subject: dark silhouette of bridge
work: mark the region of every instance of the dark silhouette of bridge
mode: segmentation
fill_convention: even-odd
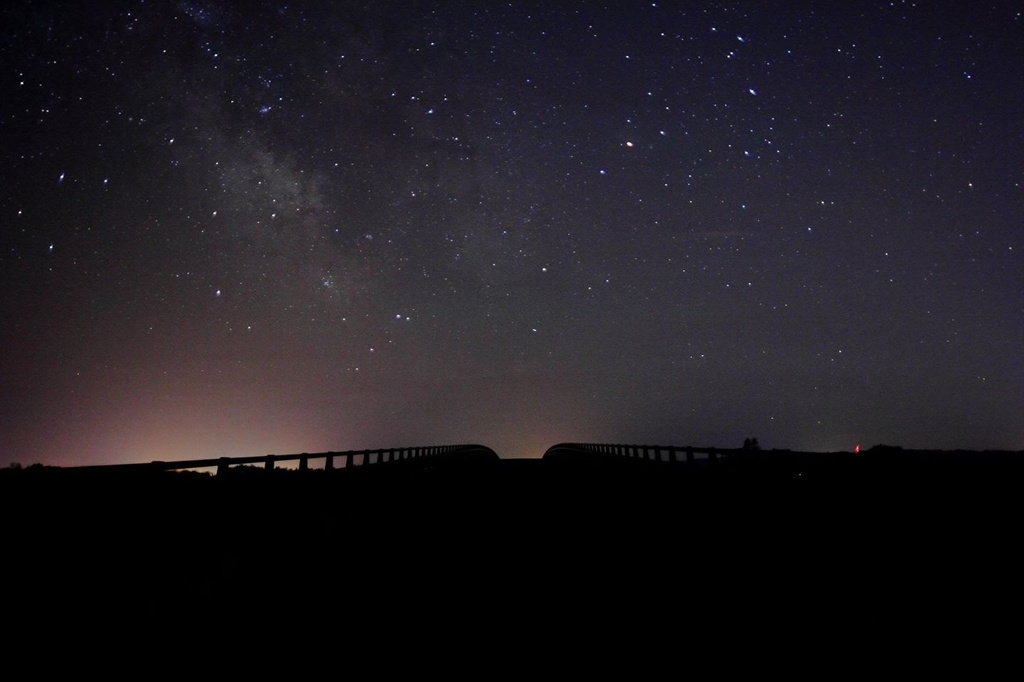
[[[480,445],[440,445],[343,451],[339,452],[284,454],[270,454],[259,456],[227,457],[171,461],[156,461],[141,463],[83,466],[69,468],[76,471],[100,473],[105,472],[178,471],[216,468],[217,475],[224,475],[233,467],[261,464],[267,470],[274,470],[279,463],[297,462],[299,471],[308,470],[310,461],[323,460],[323,469],[332,470],[338,467],[345,469],[366,466],[418,461],[432,457],[435,464],[439,459],[452,460],[498,459],[498,455],[491,449]]]
[[[584,462],[608,456],[659,462],[682,462],[693,463],[699,458],[715,461],[720,457],[743,452],[742,450],[707,447],[684,447],[634,444],[562,443],[551,447],[544,453],[544,458],[556,459],[561,458],[570,458],[578,462]]]
[[[1020,467],[1024,453],[1001,451],[917,451],[879,445],[863,453],[847,452],[799,452],[788,450],[756,450],[752,449],[641,444],[587,443],[559,443],[548,448],[540,459],[502,460],[494,450],[484,445],[468,444],[381,448],[313,453],[279,454],[69,467],[43,467],[53,472],[59,471],[71,474],[127,474],[203,470],[214,470],[219,477],[228,474],[234,469],[260,465],[264,470],[273,471],[283,464],[297,462],[297,470],[348,471],[370,467],[379,472],[400,470],[411,471],[435,469],[440,465],[451,471],[466,468],[475,469],[487,463],[512,469],[541,468],[537,463],[571,464],[581,472],[610,465],[625,465],[630,463],[677,464],[690,466],[646,469],[651,472],[692,471],[721,463],[715,470],[726,476],[746,471],[762,475],[772,472],[796,472],[857,474],[867,471],[876,476],[928,476],[956,471],[956,475],[1001,472]],[[323,462],[321,467],[311,467],[310,462]]]
[[[64,468],[70,472],[104,474],[139,472],[165,472],[215,469],[218,476],[226,475],[235,467],[261,465],[265,470],[274,471],[280,464],[296,462],[298,471],[310,471],[310,462],[322,461],[322,469],[329,471],[337,469],[351,470],[358,467],[398,463],[435,465],[442,462],[450,465],[454,462],[468,463],[499,462],[499,455],[489,447],[476,444],[382,448],[317,453],[273,454],[254,456],[226,457],[140,463],[78,466]],[[545,461],[571,461],[582,466],[606,462],[610,457],[651,461],[692,463],[699,459],[714,461],[722,457],[744,452],[737,449],[616,444],[562,443],[551,447],[542,455]]]

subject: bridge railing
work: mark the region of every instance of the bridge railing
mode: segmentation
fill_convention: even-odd
[[[154,461],[147,463],[100,465],[72,468],[77,470],[114,471],[144,470],[157,471],[167,471],[215,468],[218,476],[223,475],[231,468],[237,466],[262,464],[266,470],[273,470],[279,462],[298,462],[298,470],[308,470],[310,461],[323,460],[324,470],[361,468],[452,455],[478,454],[488,458],[498,459],[498,455],[488,447],[474,444],[455,445],[424,446],[323,452],[319,453],[271,454],[256,456],[231,457],[170,461]]]
[[[578,455],[585,454],[639,460],[684,463],[692,463],[701,458],[713,462],[723,457],[732,455],[743,450],[708,447],[650,445],[646,444],[573,443],[562,443],[551,447],[544,454],[545,459],[550,455],[554,458],[561,455]]]

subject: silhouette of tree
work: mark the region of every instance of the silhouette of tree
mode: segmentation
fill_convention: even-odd
[[[744,439],[743,446],[743,450],[748,451],[756,451],[760,450],[760,446],[757,438],[748,438],[750,437]]]

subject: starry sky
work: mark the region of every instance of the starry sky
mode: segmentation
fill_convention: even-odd
[[[767,448],[842,450],[881,443],[916,448],[1022,449],[1024,438],[1024,11],[1017,2],[492,2],[388,1],[240,3],[212,0],[59,2],[26,0],[0,11],[0,463],[75,465],[471,442],[489,445],[504,457],[536,457],[561,440],[737,447],[750,435]]]

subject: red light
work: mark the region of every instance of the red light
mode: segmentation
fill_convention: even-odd
[[[859,454],[860,452],[860,446],[858,443],[854,448],[854,452],[855,454]]]

